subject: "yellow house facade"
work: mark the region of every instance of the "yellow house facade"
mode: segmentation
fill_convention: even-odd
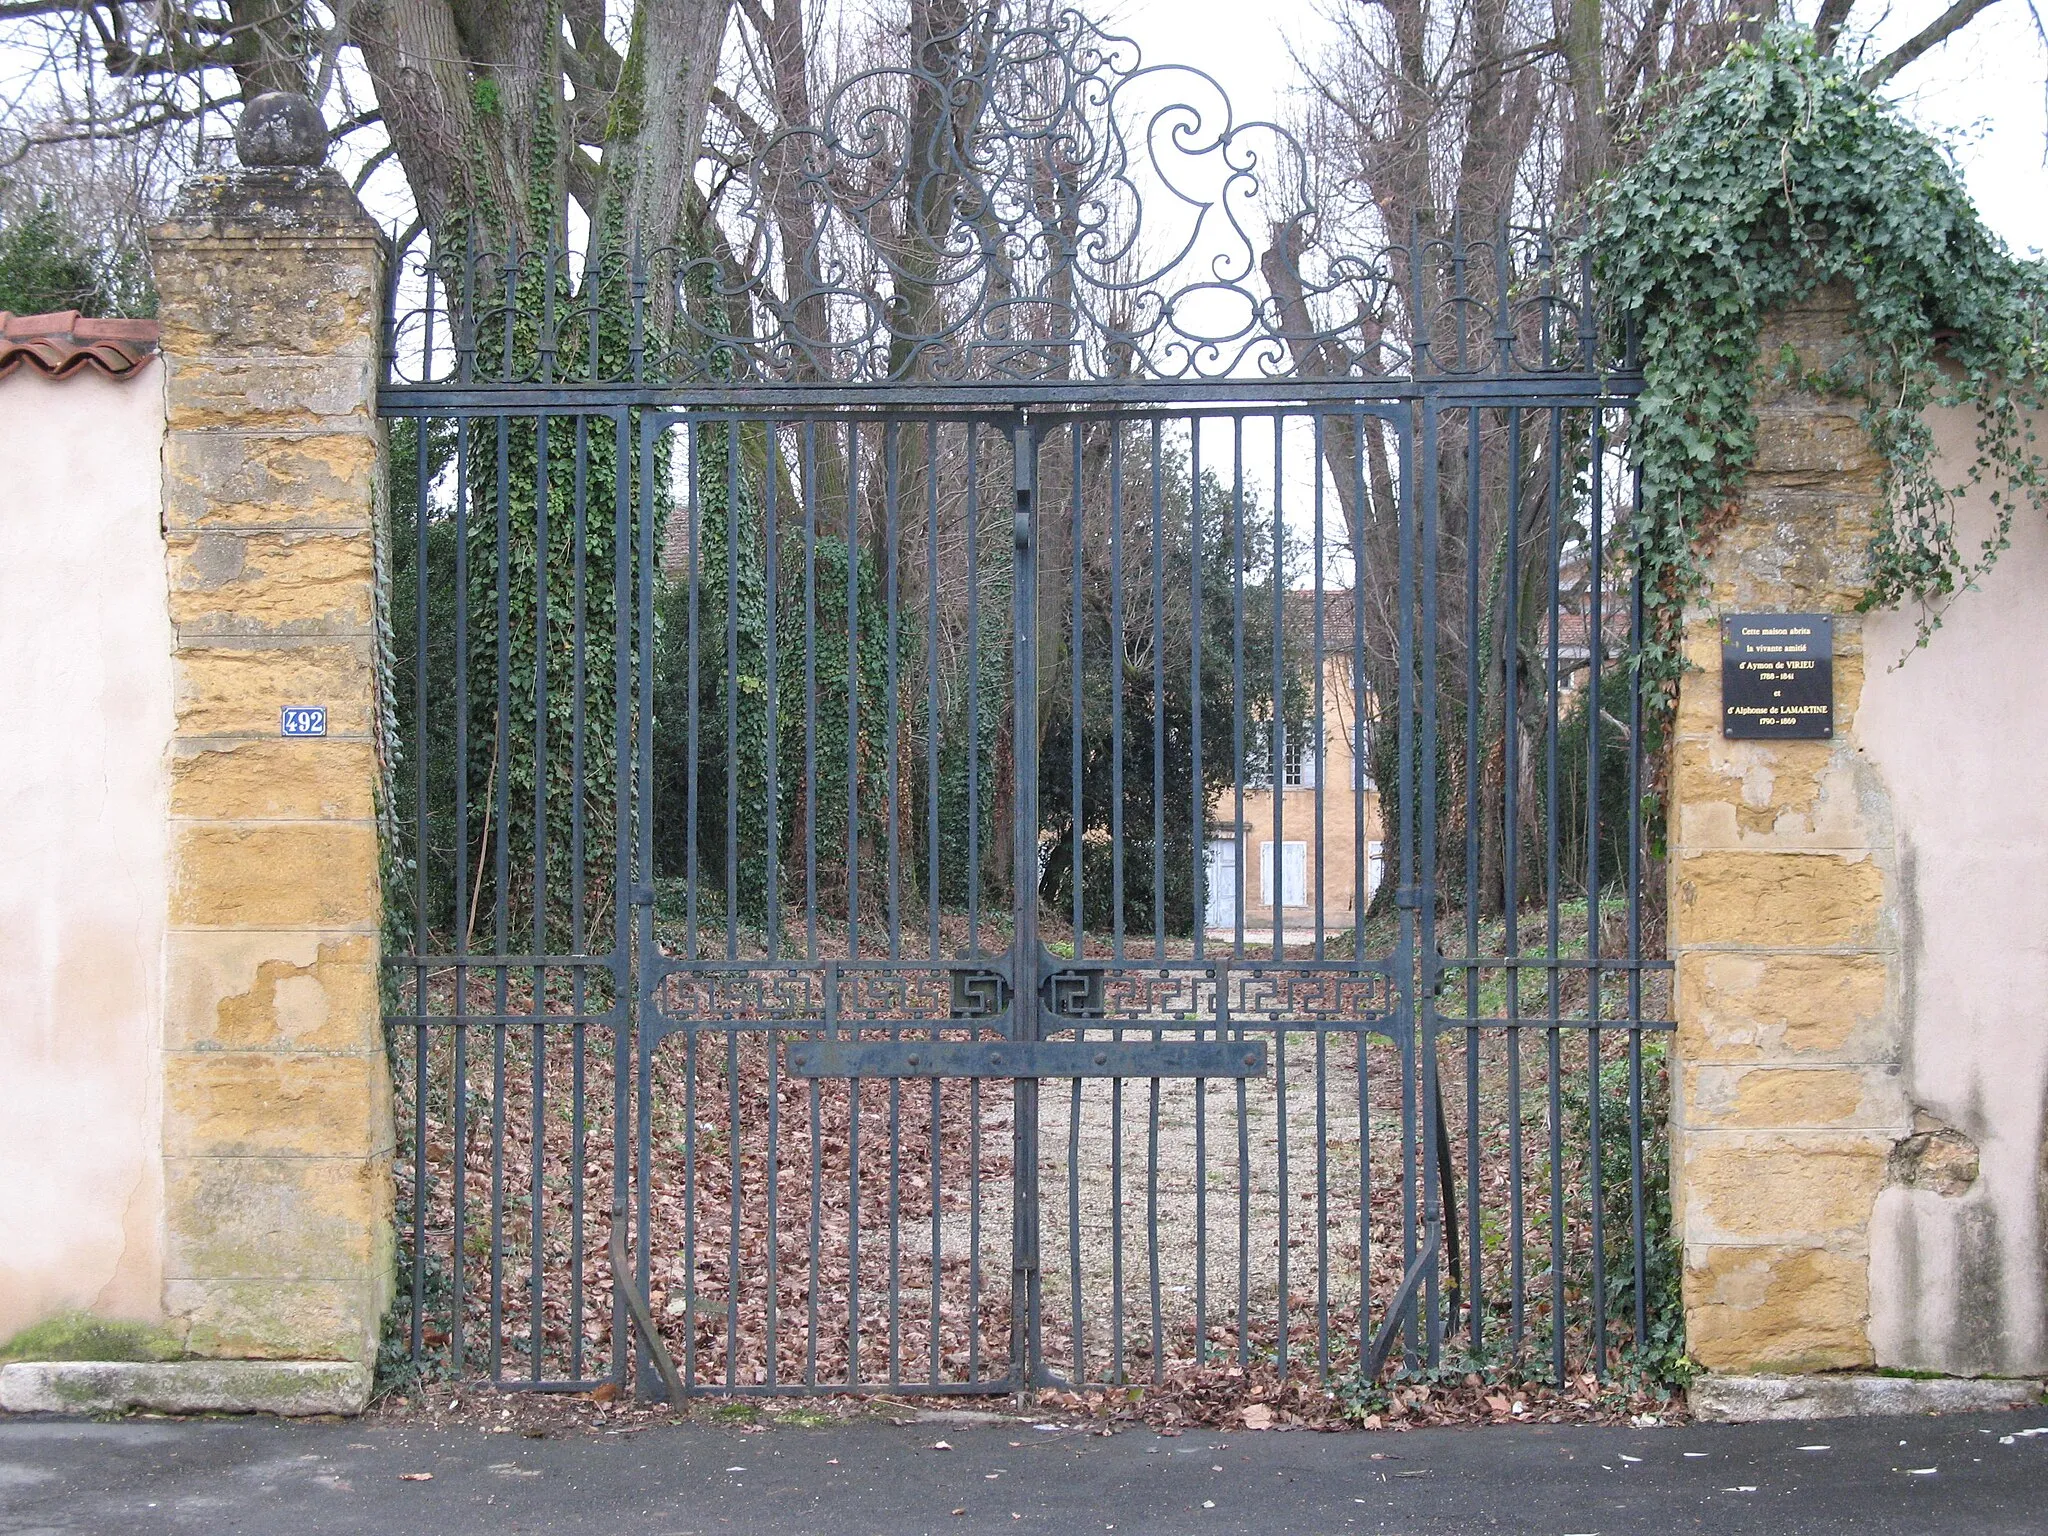
[[[1369,767],[1373,711],[1355,692],[1348,594],[1325,595],[1325,651],[1318,699],[1281,730],[1277,764],[1254,767],[1211,798],[1206,828],[1205,925],[1214,938],[1244,932],[1247,942],[1272,939],[1277,908],[1285,943],[1301,944],[1351,931],[1377,891],[1383,874],[1382,801]],[[1297,592],[1298,606],[1306,610],[1312,596]]]

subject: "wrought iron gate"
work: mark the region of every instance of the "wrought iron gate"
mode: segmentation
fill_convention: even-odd
[[[1281,131],[1157,101],[1162,77],[1077,16],[1018,25],[980,11],[952,50],[842,87],[942,91],[958,112],[943,154],[836,131],[840,100],[763,149],[720,255],[443,249],[397,279],[383,410],[394,420],[392,906],[386,989],[400,1083],[408,1343],[416,1361],[510,1386],[663,1390],[645,1344],[659,1337],[683,1392],[981,1391],[1174,1379],[1217,1366],[1346,1376],[1492,1351],[1598,1370],[1647,1328],[1661,1201],[1643,1130],[1669,1000],[1641,809],[1651,787],[1625,449],[1634,374],[1606,351],[1589,282],[1533,234],[1418,231],[1385,250],[1337,248],[1309,208],[1280,209],[1261,252],[1232,208],[1275,189],[1252,152],[1300,154]],[[848,161],[945,215],[915,252],[846,204]],[[1156,244],[1139,203],[1139,151],[1194,229]]]

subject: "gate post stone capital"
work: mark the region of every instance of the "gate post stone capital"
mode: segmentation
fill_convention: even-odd
[[[377,975],[381,905],[378,832],[377,554],[382,437],[375,411],[385,245],[341,178],[321,168],[279,167],[199,176],[186,187],[170,219],[152,234],[167,383],[164,526],[175,648],[176,730],[172,746],[172,881],[165,1040],[166,1312],[195,1356],[335,1362],[327,1407],[361,1406],[392,1284],[391,1087],[382,1036]],[[281,712],[292,705],[325,707],[325,736],[283,738]]]

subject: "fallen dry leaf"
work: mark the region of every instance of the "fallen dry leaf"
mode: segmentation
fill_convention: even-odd
[[[401,1480],[419,1482],[430,1481],[433,1477],[432,1472],[412,1472],[399,1475]]]

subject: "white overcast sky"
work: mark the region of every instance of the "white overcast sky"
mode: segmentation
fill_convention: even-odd
[[[2027,0],[1998,0],[1957,37],[1924,57],[1895,81],[1890,93],[1920,125],[1947,137],[1983,216],[2020,254],[2048,252],[2048,170],[2043,167],[2048,128],[2043,89],[2048,60]],[[1214,75],[1226,87],[1241,118],[1271,117],[1300,76],[1290,48],[1311,52],[1324,31],[1321,0],[1113,0],[1114,27],[1137,40],[1149,62],[1188,64]],[[1948,0],[1900,0],[1888,8],[1863,0],[1854,17],[1856,24],[1875,27],[1875,46],[1881,50],[1911,36],[1946,8]],[[1811,14],[1818,0],[1799,0],[1801,15]]]

